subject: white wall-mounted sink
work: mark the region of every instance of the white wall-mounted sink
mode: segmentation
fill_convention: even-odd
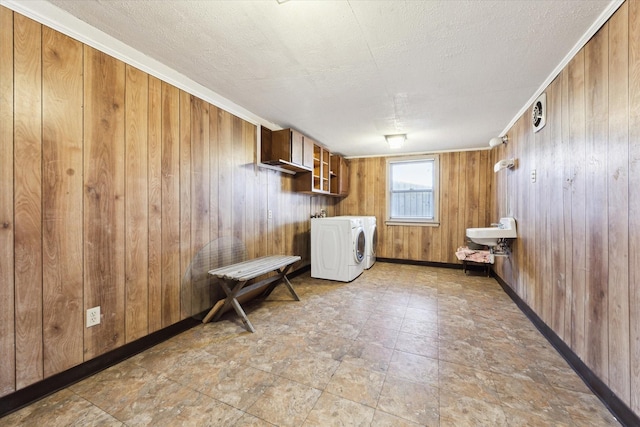
[[[468,228],[466,231],[466,236],[475,243],[492,247],[497,245],[499,239],[513,238],[517,238],[515,219],[511,217],[500,218],[500,223],[496,226],[481,228]]]

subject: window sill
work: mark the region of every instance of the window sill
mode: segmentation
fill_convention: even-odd
[[[384,225],[391,226],[412,226],[435,227],[439,227],[440,223],[438,222],[424,222],[412,221],[386,220]]]

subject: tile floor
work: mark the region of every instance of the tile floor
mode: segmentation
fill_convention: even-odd
[[[1,419],[0,425],[93,426],[419,426],[597,426],[620,425],[526,318],[492,278],[465,275],[459,270],[379,263],[350,284],[311,279],[308,272],[291,280],[302,301],[295,302],[281,286],[267,300],[244,305],[257,333],[246,332],[234,313],[227,313],[221,321],[198,326],[121,363]]]

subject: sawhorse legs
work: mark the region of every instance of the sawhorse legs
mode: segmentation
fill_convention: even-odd
[[[241,296],[256,289],[269,285],[264,292],[262,296],[267,297],[280,282],[283,282],[292,296],[296,301],[300,301],[299,297],[296,293],[286,275],[287,272],[291,266],[291,264],[283,268],[276,270],[277,275],[263,280],[247,287],[244,287],[248,281],[238,281],[230,279],[221,279],[221,286],[227,296],[225,300],[219,300],[209,312],[203,320],[203,324],[213,319],[215,321],[219,319],[227,307],[233,307],[247,329],[251,332],[255,332],[255,329],[249,320],[237,299]]]

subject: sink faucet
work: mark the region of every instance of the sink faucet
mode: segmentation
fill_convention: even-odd
[[[491,223],[491,226],[493,227],[497,227],[501,229],[505,228],[504,227],[504,224],[500,223]]]

